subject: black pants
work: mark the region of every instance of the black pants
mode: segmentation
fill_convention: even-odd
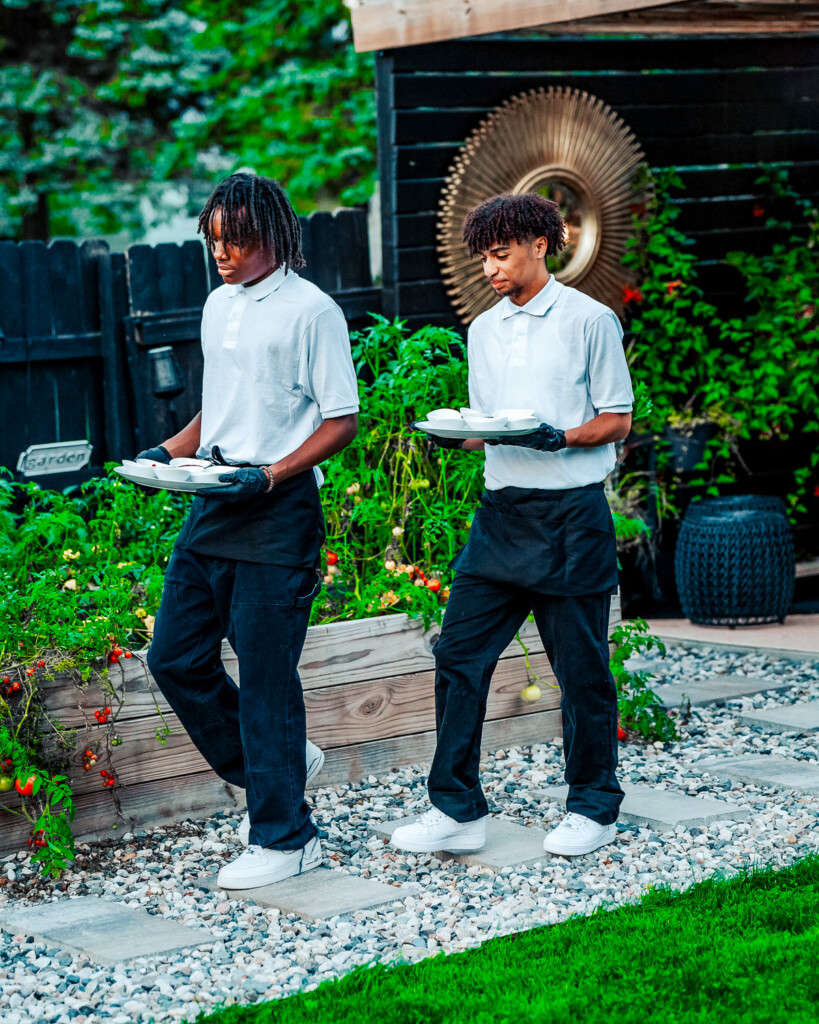
[[[229,783],[245,789],[251,825],[250,844],[283,849],[300,849],[316,832],[304,797],[305,777],[306,715],[297,666],[305,639],[312,602],[319,588],[316,571],[220,558],[176,547],[169,563],[147,663],[161,691],[196,746],[213,770]],[[241,690],[230,677],[221,662],[221,643],[226,636],[239,659]]]
[[[617,766],[617,695],[609,665],[608,634],[610,595],[574,597],[547,596],[458,572],[448,601],[441,634],[435,649],[437,746],[427,786],[432,804],[457,821],[467,822],[487,814],[488,807],[478,779],[482,729],[491,677],[502,652],[514,638],[529,613],[533,612],[544,647],[561,689],[566,782],[570,785],[566,809],[607,825],[615,821],[624,795],[614,774]]]

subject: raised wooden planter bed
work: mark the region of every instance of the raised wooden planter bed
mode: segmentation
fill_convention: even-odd
[[[434,660],[430,649],[438,627],[426,633],[420,620],[398,615],[310,627],[299,669],[305,693],[309,737],[326,751],[325,764],[315,786],[354,780],[402,766],[431,760],[435,745]],[[137,655],[110,676],[125,701],[116,713],[115,728],[124,743],[113,749],[111,763],[119,784],[116,791],[123,817],[118,817],[110,789],[103,789],[98,768],[107,766],[103,759],[88,773],[80,767],[86,725],[106,736],[106,729],[96,726],[93,711],[113,702],[94,685],[78,692],[68,679],[44,684],[48,709],[66,728],[80,730],[71,775],[76,801],[75,835],[115,835],[135,826],[205,816],[218,810],[243,807],[244,794],[223,782],[208,767],[155,687],[142,658]],[[561,734],[559,692],[534,624],[527,622],[521,634],[530,652],[531,667],[543,682],[541,700],[529,706],[519,698],[527,679],[523,651],[516,641],[506,650],[494,674],[482,742],[488,750],[551,739]],[[24,845],[30,829],[25,821],[0,812],[0,853],[14,852]],[[156,709],[158,705],[172,730],[163,746],[155,734],[162,724]],[[222,653],[229,672],[238,681],[238,666],[227,642]],[[610,629],[620,621],[619,599],[613,599]],[[12,806],[19,799],[14,792],[3,794],[0,803]]]

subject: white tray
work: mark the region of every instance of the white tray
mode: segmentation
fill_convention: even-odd
[[[504,428],[487,430],[474,430],[467,428],[458,428],[448,427],[427,421],[416,421],[411,424],[416,429],[445,438],[454,439],[494,439],[503,437],[522,436],[534,433],[538,430],[538,426],[519,429]]]
[[[141,473],[122,466],[115,467],[115,472],[130,481],[144,486],[178,492],[190,493],[221,488],[230,485],[219,481],[213,482],[204,482],[161,480],[153,474]]]

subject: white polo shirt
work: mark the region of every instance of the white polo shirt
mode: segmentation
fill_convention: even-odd
[[[202,330],[204,369],[200,447],[197,454],[205,458],[216,444],[227,461],[263,465],[275,463],[297,449],[324,420],[358,412],[359,399],[346,322],[337,304],[313,284],[282,268],[252,287],[224,284],[210,293],[203,309]]]
[[[506,296],[472,323],[468,332],[468,355],[470,407],[488,413],[504,408],[534,408],[538,421],[565,430],[578,427],[603,412],[626,413],[633,409],[633,393],[622,343],[623,331],[613,310],[575,289],[562,285],[552,275],[546,286],[524,306],[517,306]],[[485,446],[485,478],[487,490],[511,486],[556,490],[578,487],[604,480],[615,464],[615,445],[611,444],[594,448],[569,448],[551,454],[513,446]]]

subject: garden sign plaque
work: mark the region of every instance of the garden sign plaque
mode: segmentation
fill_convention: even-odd
[[[17,465],[17,471],[28,477],[75,471],[79,470],[88,464],[93,446],[86,440],[61,442],[32,445],[20,454]]]

